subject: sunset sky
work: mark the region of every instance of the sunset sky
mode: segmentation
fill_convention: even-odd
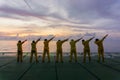
[[[89,34],[95,34],[97,38],[98,37],[104,36],[105,34],[109,34],[109,39],[112,40],[120,40],[120,0],[24,0],[0,0],[0,36],[15,36],[18,34],[20,35],[18,36],[23,36],[32,35],[36,36],[41,35],[45,36],[47,35],[66,36],[75,36],[79,35],[92,36]],[[27,3],[27,4],[25,3],[26,1]]]

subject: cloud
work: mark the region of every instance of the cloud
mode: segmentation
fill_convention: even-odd
[[[64,28],[64,27],[68,27],[68,29],[73,31],[74,33],[79,32],[83,32],[85,33],[90,31],[91,32],[105,32],[105,30],[109,32],[111,30],[118,31],[119,29],[119,25],[120,25],[118,21],[119,21],[119,0],[108,0],[110,1],[104,0],[83,0],[48,0],[47,2],[43,0],[26,0],[29,4],[31,6],[32,10],[23,2],[25,1],[18,1],[14,0],[14,2],[10,2],[12,1],[10,0],[7,1],[11,4],[6,3],[3,1],[1,6],[0,7],[0,15],[3,17],[7,17],[17,19],[25,19],[26,21],[33,20],[45,20],[47,24],[47,25],[43,26],[46,28],[55,28],[59,29],[59,27]],[[27,31],[31,31],[32,33],[32,30],[26,28]],[[40,19],[35,19],[38,18]],[[48,20],[48,24],[47,22]],[[38,25],[38,22],[37,23]]]
[[[24,0],[6,0],[0,0],[0,19],[1,23],[0,30],[0,36],[16,36],[17,32],[21,37],[25,38],[22,36],[27,36],[27,38],[37,39],[40,35],[41,36],[44,38],[51,38],[47,36],[50,35],[57,35],[57,38],[53,40],[63,39],[67,37],[72,36],[71,38],[77,39],[84,35],[86,39],[90,37],[96,35],[94,36],[102,38],[105,34],[109,34],[109,35],[106,42],[109,42],[106,44],[107,50],[115,51],[115,50],[120,51],[117,49],[120,46],[118,45],[120,38],[120,31],[119,33],[120,27],[120,4],[119,6],[120,0],[46,0],[26,0],[31,7],[33,9],[31,9],[25,4]],[[117,48],[116,47],[117,46],[118,46]]]
[[[14,34],[14,32],[4,32],[0,31],[0,36],[10,36]]]
[[[18,15],[18,16],[24,16],[25,17],[33,16],[33,17],[41,18],[44,19],[43,15],[40,15],[40,14],[36,14],[32,12],[29,12],[24,10],[21,10],[21,9],[11,8],[7,6],[2,6],[2,7],[0,7],[0,11],[4,12],[4,13],[9,13],[9,15],[12,15],[13,16],[14,15],[15,16],[15,15]],[[16,17],[17,17],[17,16]]]
[[[109,11],[111,7],[115,5],[117,1],[113,0],[106,1],[104,0],[99,1],[93,0],[90,1],[86,0],[76,0],[72,1],[68,0],[50,0],[46,2],[47,1],[42,0],[36,1],[38,0],[26,0],[33,9],[34,10],[30,10],[26,4],[25,5],[24,1],[19,1],[13,0],[15,1],[8,0],[10,4],[5,3],[0,7],[4,8],[2,9],[7,8],[7,11],[11,13],[12,12],[20,13],[22,16],[27,15],[34,15],[34,16],[39,14],[41,16],[50,16],[55,18],[64,19],[69,19],[74,20],[76,19],[82,22],[84,22],[88,21],[88,22],[93,19],[99,18],[100,17],[104,17],[108,16],[109,17],[111,16],[111,12]],[[14,4],[17,3],[15,4],[17,5],[13,5],[13,3],[14,1]],[[19,7],[18,5],[19,3]],[[9,6],[9,10],[8,8]],[[6,12],[6,9],[5,10]],[[13,9],[15,10],[12,10]]]

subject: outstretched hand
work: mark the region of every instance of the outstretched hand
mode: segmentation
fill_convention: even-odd
[[[24,40],[27,41],[27,40],[28,39]]]
[[[109,34],[104,35],[107,37],[108,35]]]
[[[40,40],[42,38],[40,37],[38,40]]]
[[[83,39],[84,36],[83,35],[80,39],[80,40]]]

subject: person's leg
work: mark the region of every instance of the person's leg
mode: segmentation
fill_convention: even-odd
[[[84,53],[83,63],[87,62],[86,61],[86,50],[84,50],[84,51],[83,55]]]
[[[90,50],[88,50],[88,51],[89,63],[91,61]]]
[[[69,62],[72,62],[72,53],[73,53],[71,49],[70,54],[70,58]]]
[[[43,51],[42,62],[46,61],[45,60],[45,56],[46,50]]]
[[[58,62],[59,58],[59,51],[57,49],[56,56],[56,62]]]
[[[104,51],[102,51],[101,54],[102,58],[102,62],[104,62]]]
[[[77,54],[76,49],[74,52],[75,62],[77,62]]]
[[[37,51],[35,51],[35,56],[36,62],[40,62],[38,60],[37,54]]]
[[[63,58],[62,51],[60,53],[60,61],[63,62]]]
[[[17,52],[17,62],[19,62],[19,52]]]
[[[100,50],[98,50],[98,62],[100,62],[100,58],[101,54]]]
[[[31,64],[33,57],[33,52],[31,50],[30,61]]]
[[[47,52],[48,62],[50,62],[50,54],[48,49]]]

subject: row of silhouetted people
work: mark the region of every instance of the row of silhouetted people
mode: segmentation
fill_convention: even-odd
[[[86,60],[86,55],[88,54],[89,61],[91,61],[90,50],[89,42],[95,37],[93,37],[87,40],[84,40],[82,36],[81,38],[76,40],[72,39],[71,38],[70,44],[70,48],[71,46],[70,51],[70,57],[69,62],[72,62],[73,56],[73,54],[75,58],[75,62],[77,62],[77,58],[76,43],[81,40],[82,40],[82,43],[84,47],[83,50],[83,61],[85,64]],[[56,62],[63,62],[63,55],[62,46],[64,42],[68,41],[69,38],[62,40],[58,40],[56,43],[57,47],[56,54]],[[95,39],[95,43],[98,47],[98,62],[100,62],[100,58],[102,58],[103,63],[104,61],[104,50],[103,43],[104,39],[108,36],[108,34],[106,35],[101,39]],[[45,57],[47,53],[48,61],[49,62],[50,62],[50,58],[49,47],[49,42],[55,38],[56,37],[54,37],[50,38],[48,41],[48,39],[44,39],[44,48],[42,58],[42,62],[46,61],[45,60]],[[33,56],[34,54],[36,62],[40,62],[38,60],[37,54],[37,50],[36,45],[40,40],[42,38],[39,38],[39,39],[35,41],[34,39],[31,44],[31,49],[30,62],[32,62]],[[21,41],[19,40],[17,44],[18,49],[17,50],[17,62],[21,62],[23,61],[22,57],[23,59],[23,55],[22,44],[26,42],[28,40]]]

